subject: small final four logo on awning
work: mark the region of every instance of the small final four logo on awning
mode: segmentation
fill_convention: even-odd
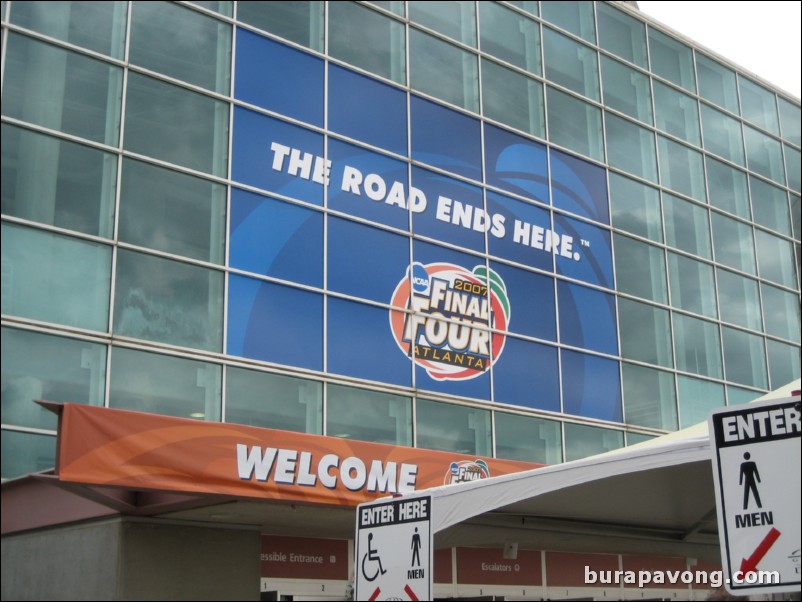
[[[497,273],[481,264],[470,270],[457,265],[445,263],[422,264],[417,262],[412,264],[394,291],[391,305],[405,311],[390,311],[390,324],[393,336],[400,349],[435,380],[463,380],[473,378],[485,372],[501,355],[506,339],[505,335],[510,319],[510,307],[505,284]]]

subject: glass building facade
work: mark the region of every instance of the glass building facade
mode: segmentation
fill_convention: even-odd
[[[748,401],[800,376],[800,102],[618,3],[600,2],[2,2],[2,478],[53,467],[56,418],[31,400],[65,401],[479,455],[553,464],[628,445],[705,420],[711,408]]]

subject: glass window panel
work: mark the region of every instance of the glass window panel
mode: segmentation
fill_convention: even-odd
[[[476,27],[475,3],[471,1],[458,0],[454,1],[431,0],[427,1],[419,0],[412,0],[408,3],[410,20],[414,21],[428,28],[468,45],[477,47]]]
[[[55,429],[58,421],[56,414],[35,403],[35,400],[103,405],[106,373],[106,345],[8,328],[2,328],[2,412],[4,424],[44,429]]]
[[[630,294],[664,304],[668,302],[666,278],[666,268],[665,253],[662,248],[650,245],[625,236],[614,234],[617,291]]]
[[[745,165],[745,159],[741,123],[728,115],[702,103],[701,113],[703,126],[704,144],[705,149],[739,165]]]
[[[761,396],[761,393],[754,391],[737,387],[730,385],[726,385],[727,397],[727,405],[731,406],[745,403],[749,403]]]
[[[756,267],[754,249],[754,243],[752,227],[748,224],[737,221],[714,212],[712,218],[713,238],[716,261],[733,268],[752,274],[756,274]]]
[[[788,236],[792,236],[791,220],[787,193],[783,190],[753,176],[749,176],[754,221],[758,224]]]
[[[3,94],[3,111],[4,115],[113,146],[117,146],[119,137],[122,76],[122,69],[99,60],[65,50],[10,32],[7,37]]]
[[[723,326],[722,331],[726,379],[732,382],[765,389],[768,384],[766,368],[766,356],[763,338],[759,336]]]
[[[231,367],[227,367],[226,379],[225,421],[253,426],[316,434],[322,434],[322,383],[314,381],[270,373]]]
[[[663,203],[665,219],[666,243],[671,246],[692,254],[707,258],[711,258],[710,232],[708,211],[705,207],[680,198],[670,194],[663,193]]]
[[[231,43],[231,25],[213,18],[168,2],[134,2],[132,11],[131,34],[129,59],[132,63],[219,93],[228,94],[230,86]]]
[[[671,330],[669,322],[669,312],[660,308],[618,297],[618,310],[622,357],[673,368],[673,363],[671,355]]]
[[[779,105],[779,113],[782,136],[784,139],[798,146],[802,145],[802,118],[800,114],[800,107],[782,97],[778,97]]]
[[[721,348],[719,328],[716,324],[681,314],[673,313],[673,323],[675,346],[676,366],[678,370],[689,372],[714,378],[723,378],[722,369]],[[683,421],[682,428],[687,424]]]
[[[478,111],[478,70],[477,57],[459,48],[411,27],[409,34],[410,84],[413,89],[475,112]]]
[[[698,74],[699,94],[709,100],[735,114],[739,113],[738,93],[735,72],[697,51],[696,56],[696,65]]]
[[[221,413],[222,373],[221,366],[199,361],[123,348],[116,347],[112,350],[109,407],[150,413],[219,422]]]
[[[482,71],[483,109],[485,117],[495,120],[538,137],[545,138],[545,127],[543,85],[535,80],[490,61],[482,58]]]
[[[224,0],[220,1],[215,1],[212,0],[208,1],[195,1],[191,3],[218,13],[225,16],[231,17],[233,13],[233,2]]]
[[[787,384],[796,379],[800,379],[800,351],[798,346],[793,345],[789,345],[775,341],[767,340],[767,347],[769,362],[771,389],[776,389]]]
[[[599,100],[599,87],[597,53],[590,48],[566,36],[548,28],[544,28],[543,33],[545,73],[548,80],[595,100]]]
[[[559,2],[543,2],[542,18],[592,43],[596,42],[593,8],[593,3],[580,1],[563,1]]]
[[[604,104],[611,108],[622,112],[638,120],[652,124],[652,106],[649,77],[644,74],[602,54],[600,58],[601,66]]]
[[[648,435],[640,433],[626,432],[626,445],[629,446],[645,442],[657,437],[654,435]]]
[[[447,403],[442,403],[418,398],[416,415],[417,425],[417,434],[416,443],[417,447],[474,455],[488,456],[492,455],[490,411]]]
[[[655,80],[654,85],[655,119],[656,127],[695,145],[700,145],[700,133],[697,101],[693,98]]]
[[[2,430],[2,479],[9,479],[54,468],[55,466],[56,446],[57,440],[55,436],[44,435]]]
[[[672,252],[668,252],[668,269],[672,306],[713,318],[717,317],[714,277],[712,266]]]
[[[624,447],[624,432],[599,427],[570,423],[565,423],[565,461],[571,461],[598,454]]]
[[[117,335],[128,336],[219,352],[222,346],[223,273],[218,271],[127,250],[120,248],[117,258],[117,272],[114,314],[114,330]]]
[[[193,169],[221,176],[226,175],[229,113],[228,104],[194,92],[135,73],[130,73],[128,78],[125,146],[127,150],[147,155]]]
[[[95,235],[111,237],[117,165],[116,156],[93,148],[25,130],[11,125],[2,124],[2,212],[16,217]]]
[[[243,2],[238,5],[237,14],[238,20],[317,51],[323,52],[323,27],[324,3],[320,1],[274,1]]]
[[[761,285],[765,322],[765,330],[767,334],[798,342],[800,342],[800,306],[798,294],[789,292],[764,284]]]
[[[647,68],[646,35],[644,23],[605,3],[597,3],[597,10],[599,45],[604,49],[622,58],[643,68]]]
[[[758,84],[739,75],[739,85],[741,104],[741,113],[744,118],[761,128],[777,135],[780,133],[776,102],[774,93],[764,88]]]
[[[119,237],[121,241],[206,261],[222,263],[224,256],[226,212],[226,186],[126,158],[123,165],[120,207]]]
[[[609,178],[611,210],[613,226],[658,242],[663,242],[662,223],[659,193],[657,189],[645,185],[639,182],[610,172]]]
[[[494,2],[479,2],[481,28],[480,43],[481,50],[509,63],[540,76],[541,70],[540,41],[540,27],[538,23],[522,16],[518,13]]]
[[[610,165],[654,182],[657,182],[657,159],[655,149],[655,137],[653,132],[636,124],[605,111],[607,152]]]
[[[782,152],[782,147],[780,142],[748,126],[744,126],[744,132],[746,149],[747,163],[749,169],[756,172],[781,184],[785,184],[785,173]]]
[[[382,0],[369,2],[372,4],[379,7],[403,17],[405,14],[405,3],[401,0],[389,0],[383,1]]]
[[[107,331],[111,265],[111,248],[106,245],[24,227],[2,223],[2,313],[93,330]]]
[[[122,60],[127,16],[127,3],[119,1],[115,2],[97,1],[41,1],[39,2],[18,2],[13,4],[10,18],[12,23],[38,32],[42,34]]]
[[[549,138],[554,143],[588,156],[598,160],[603,160],[601,110],[596,107],[555,89],[548,88],[547,93]]]
[[[696,92],[696,87],[694,71],[693,54],[692,49],[656,29],[649,27],[649,46],[651,61],[651,69],[653,73],[678,85],[692,92]]]
[[[625,423],[666,430],[676,430],[678,425],[676,393],[673,374],[649,368],[624,363],[622,367],[624,399]]]
[[[761,310],[760,299],[757,282],[726,270],[716,269],[717,283],[719,293],[718,297],[721,317],[722,321],[728,322],[758,331],[762,329]]]
[[[331,56],[401,84],[406,84],[406,74],[405,31],[402,23],[352,2],[335,2],[329,4],[329,38],[328,51]],[[355,38],[359,40],[359,44],[354,43]]]
[[[518,8],[535,16],[538,16],[538,2],[534,0],[509,0],[507,3]]]
[[[741,171],[706,155],[706,162],[709,200],[711,205],[746,219],[751,219],[750,207],[746,174]]]
[[[701,153],[662,136],[658,136],[658,151],[661,183],[665,186],[688,196],[702,200],[706,200],[704,172]]]
[[[558,464],[562,462],[561,428],[559,421],[547,420],[534,417],[495,412],[496,457],[515,460],[545,464]]]
[[[329,384],[327,394],[327,418],[326,435],[335,437],[406,446],[412,446],[412,405],[411,398],[368,390]]]
[[[701,422],[707,422],[710,411],[725,406],[724,389],[723,385],[686,376],[678,375],[677,381],[680,412],[680,428],[686,428]]]
[[[790,196],[791,213],[792,217],[792,224],[794,231],[794,237],[796,240],[800,240],[800,230],[802,227],[802,203],[800,197],[792,194]]]
[[[755,230],[758,269],[760,277],[791,288],[797,287],[793,244],[761,230]]]
[[[785,166],[787,177],[787,184],[789,188],[798,192],[802,189],[802,154],[799,150],[784,144],[783,149],[785,157]]]

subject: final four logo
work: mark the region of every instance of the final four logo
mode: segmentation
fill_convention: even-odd
[[[400,349],[435,380],[466,380],[484,373],[501,355],[510,318],[510,307],[504,282],[498,274],[484,266],[475,266],[471,272],[460,266],[444,263],[423,264],[414,262],[394,291],[391,305],[405,311],[390,311],[390,324],[394,338]]]

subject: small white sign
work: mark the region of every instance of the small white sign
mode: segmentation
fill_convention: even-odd
[[[432,600],[432,541],[430,525],[432,500],[430,496],[365,503],[358,506],[355,559],[355,600]]]
[[[798,397],[723,408],[714,411],[709,418],[711,445],[722,559],[727,591],[735,595],[792,592],[800,590],[800,525],[802,429],[800,425],[800,402]]]

